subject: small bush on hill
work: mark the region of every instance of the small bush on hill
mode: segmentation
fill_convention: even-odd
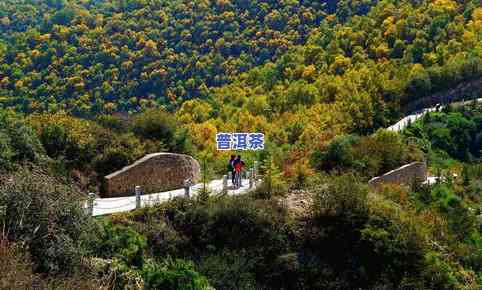
[[[204,276],[195,271],[193,263],[178,259],[167,258],[159,264],[149,259],[143,266],[141,273],[144,280],[146,290],[154,290],[158,289],[173,290],[205,290],[210,289],[208,281]]]
[[[41,144],[34,131],[17,116],[13,113],[2,110],[0,110],[0,170],[11,170],[20,163],[27,162],[37,163],[44,159],[44,151]]]
[[[96,246],[96,253],[100,256],[106,258],[116,258],[131,266],[141,267],[143,262],[143,252],[147,245],[144,237],[131,228],[120,225],[115,225],[108,221],[102,221],[101,228]]]
[[[420,149],[414,144],[407,143],[398,133],[385,130],[379,130],[373,135],[361,137],[351,135],[336,137],[323,149],[315,151],[312,156],[312,162],[314,167],[325,171],[354,171],[359,173],[367,178],[380,175],[407,163],[414,161],[418,161],[423,159],[423,155]]]
[[[35,275],[33,274],[31,264],[29,264],[27,258],[19,252],[19,249],[9,242],[6,237],[0,235],[0,270],[2,274],[0,277],[0,289],[27,289],[35,282]]]
[[[275,162],[273,157],[270,154],[264,161],[260,169],[263,176],[262,183],[258,185],[253,194],[258,198],[263,198],[268,199],[274,196],[279,195],[285,195],[288,191],[288,183],[285,176],[283,176],[283,173]]]
[[[95,147],[95,136],[94,132],[98,129],[97,125],[89,121],[75,118],[64,113],[58,113],[56,114],[41,114],[29,115],[28,120],[29,124],[35,129],[49,157],[55,158],[62,158],[67,164],[67,168],[79,168],[84,169],[86,165],[96,156]]]
[[[205,275],[211,282],[212,286],[216,289],[238,290],[239,289],[248,290],[263,289],[258,283],[255,276],[256,265],[259,261],[259,257],[257,257],[250,255],[244,251],[239,252],[227,250],[224,250],[220,252],[212,255],[205,255],[200,260],[199,271]]]
[[[87,253],[92,239],[93,229],[90,217],[86,215],[82,204],[83,200],[76,189],[38,169],[29,170],[23,169],[6,178],[0,185],[0,224],[4,224],[8,239],[24,243],[35,265],[35,270],[39,272],[72,275],[80,265],[82,259]]]
[[[29,257],[22,248],[21,244],[10,243],[5,236],[0,236],[0,270],[2,274],[0,277],[0,289],[42,289],[55,290],[94,289],[104,289],[101,282],[94,277],[79,273],[75,277],[49,276],[41,275],[34,273]]]
[[[414,137],[430,143],[433,150],[446,152],[450,157],[464,161],[474,161],[481,157],[481,149],[482,109],[479,105],[468,109],[461,108],[453,109],[448,107],[442,112],[434,112],[426,115],[421,120],[404,130],[403,134],[407,136]]]
[[[139,138],[156,143],[158,148],[157,151],[167,150],[171,152],[182,153],[189,151],[190,145],[189,139],[185,131],[180,128],[180,124],[174,116],[163,110],[158,109],[156,110],[149,110],[135,116],[131,121],[132,130]]]

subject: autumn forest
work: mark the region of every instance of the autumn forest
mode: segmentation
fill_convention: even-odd
[[[473,290],[482,288],[482,5],[480,0],[338,0],[1,0],[0,5],[0,273],[0,289],[257,289],[446,289]],[[264,151],[241,152],[247,163],[259,162],[263,180],[257,189],[243,196],[204,195],[198,198],[177,198],[162,204],[122,214],[92,218],[82,209],[88,192],[103,193],[103,177],[153,152],[187,153],[201,162],[203,179],[219,179],[225,173],[229,152],[216,150],[216,133],[220,132],[264,132],[266,140]],[[377,189],[368,186],[368,180],[411,162],[424,162],[436,183],[389,184]],[[429,107],[438,108],[399,130],[385,130],[401,119]]]

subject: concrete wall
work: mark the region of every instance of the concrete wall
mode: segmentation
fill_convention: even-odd
[[[195,182],[199,181],[200,175],[200,167],[198,162],[190,156],[181,154],[167,153],[154,153],[146,156],[132,164],[118,171],[104,177],[104,197],[113,197],[134,195],[135,186],[141,186],[144,193],[150,193],[161,192],[175,189],[182,188],[184,180],[189,178]]]
[[[427,167],[425,162],[413,162],[386,173],[384,175],[372,178],[369,182],[369,185],[375,187],[381,184],[386,183],[407,184],[411,184],[414,179],[421,181],[425,181],[427,178]]]

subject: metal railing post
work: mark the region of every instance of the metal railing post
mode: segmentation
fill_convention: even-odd
[[[140,186],[136,186],[135,188],[136,204],[136,209],[142,208],[141,207],[141,197],[142,191]]]
[[[254,170],[253,168],[249,170],[249,188],[252,189],[254,185]]]
[[[89,216],[93,216],[94,205],[95,197],[95,193],[92,193],[92,192],[88,194],[88,214]]]
[[[223,194],[227,194],[228,188],[228,177],[227,175],[223,175],[222,193]]]
[[[186,179],[184,182],[185,196],[188,198],[190,198],[190,191],[191,181],[190,179]]]
[[[254,161],[253,172],[254,170],[254,179],[256,180],[258,173],[258,161]]]

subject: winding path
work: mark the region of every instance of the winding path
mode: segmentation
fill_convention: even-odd
[[[410,124],[416,121],[421,118],[426,114],[430,112],[436,111],[436,108],[427,108],[429,109],[425,109],[420,112],[416,113],[414,113],[403,118],[399,121],[393,125],[387,128],[387,130],[392,131],[398,132],[402,130]]]
[[[92,216],[98,216],[126,212],[136,209],[136,195],[131,196],[112,198],[95,198],[93,202],[93,207]],[[184,188],[165,192],[141,195],[141,207],[151,206],[165,202],[175,197],[181,196],[185,196],[185,192]],[[246,193],[255,188],[258,181],[254,183],[253,188],[249,188],[249,179],[243,179],[241,188],[235,189],[228,186],[227,195],[238,195]],[[207,185],[212,194],[221,194],[223,189],[223,179],[218,179],[212,181]],[[203,184],[200,183],[190,187],[190,196],[196,196],[203,189]]]
[[[433,112],[437,110],[437,109],[436,105],[435,107],[427,108],[422,110],[418,112],[413,113],[403,118],[399,121],[393,125],[387,128],[387,130],[393,131],[397,132],[402,130],[409,125],[409,124],[414,122],[421,118],[426,114],[430,112]],[[473,101],[455,102],[452,104],[468,105],[472,102],[474,101],[472,100]],[[475,99],[477,103],[482,103],[482,98]]]

